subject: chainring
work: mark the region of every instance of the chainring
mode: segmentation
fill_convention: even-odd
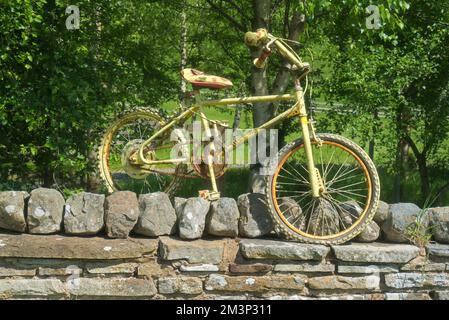
[[[141,145],[144,141],[140,139],[135,139],[128,142],[123,149],[121,155],[121,162],[123,170],[132,178],[138,180],[144,180],[149,174],[148,172],[144,172],[136,165],[131,163],[130,158],[131,155],[138,151]],[[146,157],[152,160],[154,159],[154,152],[149,151]]]

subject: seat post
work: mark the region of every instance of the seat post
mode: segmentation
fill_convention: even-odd
[[[219,193],[217,187],[216,178],[213,165],[215,152],[216,152],[215,147],[215,143],[213,140],[210,144],[209,154],[207,156],[207,163],[209,171],[210,179],[211,179],[212,187],[214,193]],[[212,135],[210,127],[210,123],[207,119],[204,113],[201,110],[200,115],[201,117],[205,135],[208,139],[213,139],[213,135]]]

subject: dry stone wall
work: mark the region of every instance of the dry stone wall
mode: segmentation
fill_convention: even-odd
[[[0,234],[0,298],[7,299],[234,299],[242,300],[261,299],[357,299],[368,300],[449,299],[449,245],[429,244],[424,256],[420,255],[420,249],[410,244],[364,243],[353,243],[331,247],[288,242],[272,239],[234,239],[214,238],[186,241],[176,237],[112,239],[96,237],[71,237],[56,235]]]
[[[130,192],[118,192],[109,196],[81,193],[64,200],[61,194],[55,190],[40,188],[28,194],[24,192],[0,192],[0,298],[5,299],[270,299],[362,299],[366,300],[449,299],[449,207],[433,208],[424,212],[412,204],[393,204],[381,203],[372,225],[351,243],[337,246],[311,245],[284,241],[276,237],[262,195],[250,194],[240,196],[238,200],[224,198],[212,204],[199,198],[183,199],[177,198],[172,202],[163,192],[138,196]],[[405,228],[418,217],[433,232],[432,242],[422,249],[411,245],[405,236]]]

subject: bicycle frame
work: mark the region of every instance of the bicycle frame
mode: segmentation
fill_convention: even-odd
[[[248,133],[234,142],[227,151],[236,148],[247,141],[261,130],[269,128],[288,118],[298,115],[302,131],[309,175],[309,180],[313,197],[318,198],[323,188],[323,182],[319,173],[315,166],[312,151],[311,135],[309,129],[309,121],[304,99],[304,92],[301,86],[299,76],[295,81],[295,95],[280,95],[260,96],[240,98],[230,98],[218,100],[210,100],[202,101],[200,95],[195,96],[196,100],[192,106],[177,116],[172,119],[140,146],[136,156],[132,155],[131,160],[136,164],[142,166],[143,170],[145,165],[155,165],[165,163],[177,163],[189,161],[186,159],[176,159],[157,161],[152,161],[145,158],[144,153],[145,148],[155,139],[165,133],[179,123],[183,123],[192,117],[195,113],[199,112],[201,116],[205,132],[209,137],[210,129],[207,119],[202,111],[205,107],[221,107],[249,103],[277,102],[284,101],[295,101],[296,103],[288,110],[268,121],[259,127],[253,129]],[[303,65],[289,49],[278,39],[269,35],[270,43],[274,44],[283,58],[294,66],[301,68]],[[209,173],[214,193],[218,193],[215,174],[212,163],[212,154],[208,160]],[[214,144],[212,144],[211,152],[214,150]]]
[[[154,140],[176,126],[177,124],[184,123],[188,120],[197,112],[201,115],[203,127],[207,136],[209,135],[210,129],[208,121],[203,112],[203,108],[214,107],[224,107],[234,105],[267,102],[296,101],[296,103],[290,108],[257,128],[254,128],[246,134],[233,142],[225,151],[229,151],[236,148],[247,141],[261,130],[270,128],[288,118],[298,115],[303,135],[308,165],[309,175],[312,193],[314,196],[319,197],[319,181],[320,177],[316,173],[312,151],[309,127],[309,122],[304,100],[303,91],[298,80],[296,86],[296,95],[287,94],[283,95],[277,95],[261,96],[238,98],[229,98],[217,100],[208,100],[202,101],[199,95],[192,106],[177,116],[172,119],[143,143],[138,151],[135,160],[135,164],[141,165],[143,170],[145,166],[172,163],[179,163],[189,161],[189,159],[172,159],[151,161],[145,158],[144,153],[145,148]],[[217,192],[216,180],[212,165],[209,165],[209,172],[213,190]],[[210,158],[208,163],[212,163]],[[211,149],[213,151],[213,143]]]

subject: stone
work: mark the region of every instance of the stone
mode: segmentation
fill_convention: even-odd
[[[219,200],[212,202],[210,207],[210,211],[207,217],[207,233],[211,235],[225,237],[234,237],[238,236],[238,224],[240,216],[239,210],[237,204],[235,200],[231,198],[220,198]]]
[[[437,300],[449,300],[449,291],[435,291],[434,294],[434,299]]]
[[[122,274],[133,275],[135,272],[138,265],[137,263],[126,263],[128,262],[121,263],[111,262],[107,263],[99,262],[94,263],[87,263],[86,268],[87,272],[91,274]]]
[[[82,268],[76,265],[70,265],[66,267],[40,267],[38,268],[38,272],[39,276],[51,277],[60,276],[58,277],[66,276],[70,276],[72,275],[77,276],[81,276],[83,272]]]
[[[51,298],[62,297],[67,296],[67,292],[65,286],[61,280],[55,279],[0,279],[0,295],[3,299],[16,298]]]
[[[426,249],[428,254],[431,258],[444,259],[446,259],[445,260],[449,258],[449,245],[439,244],[435,243],[431,243],[426,246]]]
[[[165,235],[173,235],[176,231],[177,216],[175,211],[167,194],[162,192],[157,192],[155,193],[147,194],[139,196],[140,214],[138,221],[134,229],[135,233],[147,236],[154,237]]]
[[[27,228],[24,211],[25,211],[25,200],[29,195],[24,192],[9,191],[0,192],[0,228],[11,231],[20,232],[26,232]]]
[[[64,219],[64,225],[65,233],[72,235],[94,235],[100,232],[104,226],[104,206],[105,196],[101,195],[84,192],[72,196],[66,201]]]
[[[280,275],[266,276],[259,276],[255,277],[249,276],[231,276],[212,274],[207,279],[205,283],[205,289],[208,291],[221,291],[244,292],[269,292],[273,290],[290,290],[303,291],[307,280],[305,276]]]
[[[191,263],[201,263],[218,264],[222,261],[224,249],[224,242],[220,240],[215,241],[199,240],[186,242],[165,237],[161,237],[159,243],[159,254],[161,259],[166,260],[185,260]]]
[[[111,238],[127,238],[137,222],[139,215],[139,206],[136,194],[129,191],[118,191],[106,197],[105,204],[105,222],[107,235]]]
[[[139,258],[147,254],[155,252],[157,245],[157,240],[149,239],[106,239],[97,237],[91,238],[69,237],[63,237],[55,235],[42,237],[42,236],[24,234],[20,235],[6,235],[0,234],[0,243],[4,244],[0,248],[0,257],[34,258],[41,259],[57,259],[80,260],[99,260],[130,259]]]
[[[153,280],[147,279],[123,278],[79,278],[68,281],[67,286],[71,296],[75,299],[84,298],[88,299],[111,298],[126,298],[131,299],[139,298],[148,299],[154,296],[157,292],[157,290]]]
[[[429,287],[449,287],[449,275],[444,273],[393,273],[385,275],[385,283],[387,287],[398,289],[420,288]]]
[[[299,243],[268,240],[249,240],[245,239],[240,242],[240,249],[243,256],[247,259],[263,259],[286,260],[314,260],[321,261],[326,257],[330,250],[329,248],[323,245],[305,244]]]
[[[219,270],[219,266],[212,264],[202,264],[200,265],[181,265],[180,267],[180,271],[185,272],[218,272]]]
[[[0,264],[0,277],[32,277],[36,275],[36,269],[34,268],[19,268],[2,264]]]
[[[249,177],[249,181],[248,185],[250,186],[250,192],[256,193],[265,194],[267,189],[267,175],[272,175],[275,171],[274,161],[271,161],[272,164],[270,164],[269,160],[271,159],[267,158],[260,161],[260,170],[252,170]]]
[[[273,270],[273,266],[272,265],[259,263],[253,264],[237,264],[233,263],[229,265],[229,271],[232,273],[267,273]]]
[[[299,229],[304,230],[306,226],[306,224],[305,226],[306,220],[303,214],[302,209],[296,201],[292,198],[287,197],[283,197],[283,198],[278,199],[278,204],[279,208],[284,214],[284,215],[290,217],[288,218],[293,220],[291,221],[296,221],[300,222],[298,226]]]
[[[192,240],[201,238],[203,234],[205,227],[206,217],[210,207],[210,202],[202,198],[191,198],[186,201],[183,209],[178,221],[179,231],[179,235],[181,239]]]
[[[397,300],[395,301],[402,300],[432,300],[429,294],[427,293],[422,292],[422,293],[415,292],[413,293],[386,293],[385,296],[385,300]]]
[[[314,209],[311,215],[310,221],[307,223],[310,224],[310,233],[321,236],[332,234],[335,234],[341,231],[340,221],[342,220],[341,216],[341,212],[337,211],[332,204],[332,203],[325,199],[319,198],[318,202],[314,203]]]
[[[338,260],[352,262],[383,263],[406,263],[419,255],[419,248],[413,245],[397,244],[375,243],[352,243],[347,245],[338,245],[332,246],[335,255]]]
[[[275,273],[276,272],[295,272],[316,273],[331,273],[335,272],[335,265],[327,263],[290,263],[288,264],[276,264],[274,268]]]
[[[33,234],[50,234],[59,232],[61,229],[61,225],[63,217],[63,213],[65,202],[63,197],[59,191],[53,189],[39,188],[32,191],[28,202],[27,221],[29,232]]]
[[[373,274],[386,273],[399,272],[399,271],[398,267],[389,265],[352,265],[347,264],[349,265],[338,265],[338,273],[343,274]]]
[[[302,300],[333,301],[357,300],[383,300],[383,294],[355,294],[335,295],[319,294],[315,297],[294,295],[288,296],[282,296],[278,295],[274,296],[268,298],[268,300]]]
[[[230,300],[239,301],[248,300],[248,296],[244,295],[208,295],[208,299],[213,300],[219,300],[226,301]]]
[[[188,199],[184,198],[175,197],[174,200],[174,207],[176,214],[178,218],[181,217],[182,214],[184,209],[185,203],[188,201],[186,200]]]
[[[373,220],[380,225],[386,220],[388,219],[389,211],[389,204],[385,203],[387,202],[379,201],[378,207],[377,209],[374,217]]]
[[[240,212],[239,229],[239,233],[241,237],[251,238],[255,238],[270,234],[274,229],[270,214],[270,212],[266,202],[266,197],[264,194],[256,193],[249,193],[238,196],[238,207]]]
[[[269,295],[265,297],[263,297],[263,298],[270,301],[289,301],[308,300],[314,300],[314,298],[304,296],[300,295]]]
[[[308,285],[310,289],[325,290],[378,290],[380,282],[380,277],[376,275],[357,277],[337,276],[333,275],[329,276],[309,278]]]
[[[419,207],[414,204],[410,203],[399,203],[390,205],[388,217],[382,224],[382,229],[384,232],[387,241],[402,243],[409,242],[406,231],[409,226],[417,221],[417,219],[422,219],[422,228],[427,228],[429,221],[428,214],[424,213]]]
[[[158,285],[159,293],[164,294],[178,294],[197,295],[203,293],[203,283],[200,278],[192,277],[164,277],[158,279]]]
[[[434,237],[435,241],[442,243],[449,244],[449,207],[440,207],[438,208],[433,208],[429,210],[430,221],[431,225],[431,231]]]
[[[363,230],[353,241],[366,243],[375,242],[380,236],[380,228],[376,222],[372,221],[370,221],[366,227]]]
[[[171,273],[175,270],[172,266],[161,264],[156,260],[158,259],[153,259],[144,263],[140,263],[137,268],[137,276],[140,278],[145,278],[149,279],[157,277],[168,274],[173,274]]]
[[[404,265],[401,267],[401,271],[410,271],[431,272],[444,272],[446,269],[446,264],[444,263],[437,263],[430,261],[429,261],[427,257],[419,256],[418,257],[412,260],[408,263]]]
[[[344,230],[348,228],[354,224],[354,223],[359,217],[363,210],[356,201],[348,201],[341,203],[341,204],[338,208],[338,212],[340,216],[340,226],[341,230]]]

